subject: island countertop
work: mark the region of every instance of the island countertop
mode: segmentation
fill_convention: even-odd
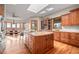
[[[39,36],[52,34],[54,33],[51,31],[43,31],[39,32],[34,32],[28,33],[34,36]]]

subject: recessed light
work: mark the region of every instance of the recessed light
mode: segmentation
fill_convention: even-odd
[[[54,9],[55,8],[49,8],[45,10],[50,11]]]

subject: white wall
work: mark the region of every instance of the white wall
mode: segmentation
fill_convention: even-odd
[[[66,31],[73,32],[79,32],[79,26],[64,26],[63,28],[62,26],[62,31]]]

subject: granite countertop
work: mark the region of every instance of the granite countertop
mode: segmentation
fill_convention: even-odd
[[[53,33],[54,32],[42,31],[40,32],[34,32],[30,33],[31,35],[36,36],[48,35]]]
[[[52,31],[63,32],[72,32],[79,33],[79,30],[71,30],[62,29],[58,30],[54,30]]]

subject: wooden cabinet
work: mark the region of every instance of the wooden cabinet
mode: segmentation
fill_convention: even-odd
[[[53,35],[51,34],[52,35],[47,35],[47,44],[46,42],[48,50],[52,48],[53,48],[54,43],[53,42]]]
[[[77,43],[76,43],[79,48],[79,33],[76,33],[76,37]]]
[[[30,34],[29,33],[29,38],[27,42],[26,43],[28,42],[28,45],[26,44],[29,49],[31,53],[36,54],[44,53],[52,48],[53,48],[54,42],[53,37],[53,33],[51,34],[38,36],[34,36]]]
[[[79,47],[79,33],[70,33],[70,44],[74,45]]]
[[[64,15],[61,17],[62,21],[62,26],[66,26],[71,25],[70,22],[70,18],[69,20],[70,16],[69,18],[70,14],[65,14],[67,15]]]
[[[77,40],[76,39],[76,34],[74,33],[70,33],[70,44],[74,45],[78,45],[76,43]]]
[[[2,4],[0,4],[0,15],[4,15],[4,5]]]
[[[79,8],[76,9],[72,10],[71,9],[70,13],[62,16],[62,25],[65,26],[70,26],[79,25]]]
[[[54,32],[54,40],[60,41],[60,35],[61,37],[60,33],[61,32]]]
[[[73,25],[79,25],[79,9],[75,9],[77,10],[72,10],[70,14],[70,18],[72,26]]]
[[[79,33],[71,32],[54,32],[54,40],[60,41],[65,43],[79,47]]]
[[[69,43],[69,33],[67,32],[61,32],[61,40],[62,42]]]

